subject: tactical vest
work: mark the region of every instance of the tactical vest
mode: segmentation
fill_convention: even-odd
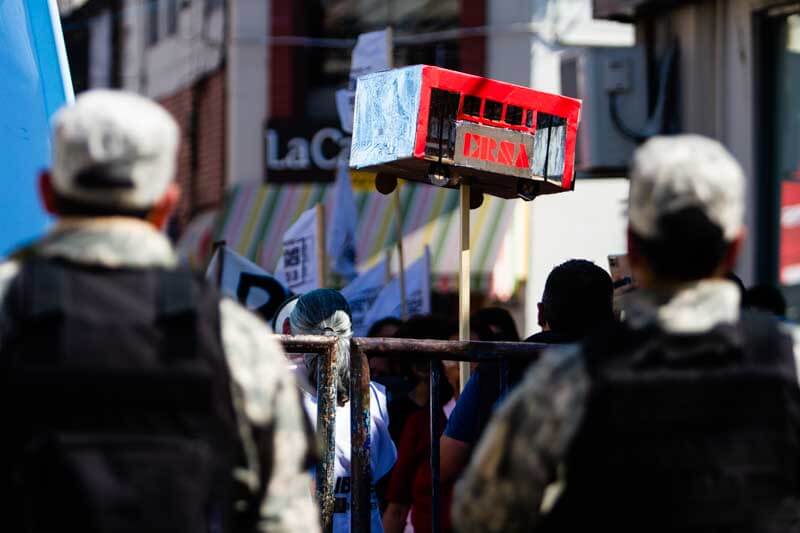
[[[161,269],[106,269],[37,258],[24,262],[4,301],[2,346],[0,350],[0,407],[5,430],[0,441],[0,515],[5,531],[45,532],[69,530],[88,532],[225,532],[250,519],[233,515],[231,503],[235,497],[231,474],[242,453],[230,393],[230,380],[221,342],[218,296],[214,290],[187,272]]]
[[[551,512],[543,518],[543,531],[686,532],[794,532],[800,523],[800,399],[791,339],[779,330],[776,322],[767,316],[746,314],[738,325],[721,325],[706,333],[690,335],[668,334],[654,328],[635,332],[620,324],[603,337],[586,341],[584,353],[591,384],[585,414],[565,459],[565,488]]]

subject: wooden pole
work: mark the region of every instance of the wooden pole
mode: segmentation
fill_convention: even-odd
[[[471,266],[470,255],[470,184],[461,184],[460,189],[460,240],[459,289],[459,341],[470,341],[470,270]],[[470,366],[468,362],[459,362],[460,387],[462,391],[470,375]]]
[[[316,204],[316,230],[317,236],[316,240],[317,248],[316,252],[317,262],[317,277],[320,288],[326,288],[326,274],[327,270],[326,257],[325,226],[325,215],[324,204],[320,202]]]
[[[391,270],[391,247],[388,247],[385,252],[385,265],[384,280],[387,285],[390,282],[392,277]]]
[[[404,262],[403,239],[403,226],[401,205],[400,192],[399,186],[393,193],[393,199],[395,214],[396,242],[398,252],[399,270],[399,279],[401,298],[401,317],[404,321],[408,319],[406,288]]]

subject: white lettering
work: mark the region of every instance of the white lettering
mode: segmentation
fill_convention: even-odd
[[[335,170],[339,153],[330,158],[325,157],[322,150],[323,143],[328,140],[333,141],[338,146],[340,146],[339,142],[342,137],[342,133],[337,128],[323,128],[316,133],[312,138],[311,143],[311,156],[314,163],[317,167],[327,170]]]
[[[277,132],[271,128],[267,133],[266,139],[267,159],[267,168],[273,170],[283,170],[285,166],[284,162],[279,157],[278,151],[279,143],[279,138]]]
[[[310,169],[309,151],[308,142],[306,139],[300,137],[296,137],[287,142],[287,154],[284,160],[287,168],[291,170],[305,170]]]
[[[270,128],[266,134],[266,164],[268,170],[285,170],[298,171],[311,170],[314,166],[324,170],[335,170],[338,163],[348,163],[351,137],[343,135],[341,131],[335,128],[323,128],[316,132],[309,143],[307,138],[299,137],[291,138],[287,143],[287,150],[285,156],[281,157],[280,150],[280,140],[278,131]],[[338,149],[336,154],[331,157],[326,157],[323,148],[326,142],[331,142]]]

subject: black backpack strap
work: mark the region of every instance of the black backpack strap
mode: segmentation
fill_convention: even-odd
[[[797,371],[794,353],[793,338],[786,332],[781,330],[779,321],[773,316],[764,312],[752,310],[744,310],[738,324],[738,328],[747,362],[760,367],[769,366],[777,369],[788,377],[795,381],[797,380]]]
[[[63,315],[67,303],[66,292],[66,276],[64,270],[64,266],[57,261],[40,258],[35,258],[22,263],[22,268],[19,275],[21,304],[17,309],[20,318],[30,320],[40,320]]]
[[[66,314],[69,303],[69,292],[67,276],[64,265],[58,260],[32,256],[20,263],[20,270],[10,286],[3,305],[4,321],[3,328],[3,368],[7,371],[20,362],[17,350],[8,350],[9,346],[14,346],[20,338],[28,338],[32,349],[25,357],[26,363],[52,363],[60,358],[60,350],[63,318]]]
[[[190,314],[195,316],[197,301],[194,288],[194,281],[190,272],[182,270],[159,270],[158,281],[158,314],[160,319],[169,319]]]
[[[165,335],[162,354],[167,359],[194,357],[196,353],[196,346],[197,334],[196,330],[198,301],[196,292],[195,282],[191,273],[184,270],[165,270],[158,270],[157,281],[157,322],[164,324]]]

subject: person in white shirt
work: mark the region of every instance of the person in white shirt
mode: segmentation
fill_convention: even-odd
[[[335,495],[333,531],[337,533],[350,532],[351,459],[350,420],[350,341],[352,337],[352,322],[349,306],[340,292],[330,289],[318,289],[300,296],[289,317],[290,330],[292,335],[314,335],[337,336],[339,344],[335,373],[337,396],[335,436]],[[373,533],[383,531],[374,483],[387,474],[396,461],[397,451],[388,431],[389,419],[386,404],[386,395],[383,386],[370,382],[370,448],[372,479],[371,496],[371,529]],[[316,421],[317,409],[316,383],[318,354],[306,354],[305,365],[301,368],[313,388],[303,388],[303,403],[310,418]]]

